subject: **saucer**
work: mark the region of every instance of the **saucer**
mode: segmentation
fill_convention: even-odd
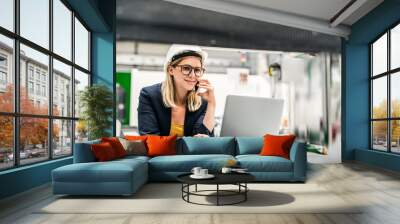
[[[211,174],[203,175],[196,175],[192,174],[191,176],[190,174],[190,178],[197,179],[210,179],[215,177],[215,176]]]

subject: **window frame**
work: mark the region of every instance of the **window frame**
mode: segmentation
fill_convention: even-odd
[[[13,120],[13,150],[14,156],[13,166],[10,167],[0,168],[0,172],[25,166],[41,163],[52,160],[56,160],[68,157],[73,156],[75,139],[75,128],[76,122],[80,118],[75,116],[75,108],[72,107],[70,116],[59,116],[53,115],[53,58],[67,65],[71,66],[71,88],[72,95],[71,104],[74,105],[75,101],[75,91],[74,87],[75,77],[75,68],[89,76],[88,86],[91,86],[93,78],[91,68],[92,63],[91,58],[91,53],[92,45],[91,43],[92,31],[80,16],[72,8],[65,0],[59,0],[67,9],[71,11],[71,16],[70,20],[71,24],[71,59],[67,59],[53,51],[53,25],[54,21],[53,14],[53,0],[48,0],[49,6],[49,45],[48,49],[27,39],[20,35],[20,0],[13,0],[14,19],[14,30],[12,31],[0,26],[0,34],[13,40],[14,47],[12,52],[13,62],[11,71],[14,79],[14,108],[13,112],[0,112],[0,116],[11,116]],[[22,44],[48,56],[49,61],[48,66],[48,79],[45,88],[48,93],[45,93],[48,98],[48,113],[45,115],[20,113],[20,108],[20,57],[20,45]],[[47,142],[49,143],[47,147],[48,153],[47,158],[36,162],[21,164],[20,157],[20,119],[25,117],[30,118],[43,118],[47,119],[48,125],[48,131]],[[67,155],[57,156],[53,155],[54,150],[53,143],[53,123],[57,120],[71,121],[71,153]],[[89,37],[88,44],[88,70],[75,63],[75,27],[74,22],[75,17],[81,23],[88,32]],[[27,68],[26,81],[32,80],[34,84],[40,83],[42,87],[41,71],[39,78],[36,83],[36,69],[33,70],[33,79],[30,79],[29,70],[30,66],[27,62]],[[42,94],[37,95],[42,97]]]
[[[369,51],[369,100],[369,150],[384,152],[394,154],[400,154],[400,152],[392,152],[392,139],[391,133],[392,125],[392,121],[400,120],[400,117],[392,117],[391,104],[392,104],[391,93],[391,82],[392,76],[399,72],[400,72],[400,67],[391,69],[391,30],[396,27],[400,25],[400,21],[397,21],[380,34],[374,39],[368,43]],[[382,77],[386,77],[387,95],[387,113],[386,118],[373,118],[373,82],[374,80]],[[373,44],[385,35],[387,33],[387,64],[386,71],[382,73],[374,75],[373,72]],[[381,150],[374,148],[373,135],[373,125],[372,125],[374,121],[387,121],[386,127],[387,125],[386,151]]]

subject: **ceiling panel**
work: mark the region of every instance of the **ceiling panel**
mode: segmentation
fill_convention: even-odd
[[[272,9],[280,11],[308,17],[320,19],[328,21],[337,13],[351,1],[351,0],[296,0],[245,0],[247,1],[239,0],[218,0],[221,1],[234,2],[239,4],[248,5],[269,9]]]

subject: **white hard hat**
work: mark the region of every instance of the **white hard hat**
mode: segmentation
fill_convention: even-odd
[[[200,56],[203,66],[208,56],[207,52],[203,51],[199,46],[188,45],[184,45],[172,44],[167,53],[166,58],[164,65],[164,70],[166,73],[168,65],[179,58],[187,56]]]

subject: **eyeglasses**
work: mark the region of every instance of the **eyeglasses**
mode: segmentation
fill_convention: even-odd
[[[180,67],[181,69],[182,74],[186,76],[190,76],[190,74],[192,73],[192,69],[193,70],[196,77],[200,77],[204,74],[205,70],[204,68],[200,67],[193,67],[189,65],[176,65],[173,67]]]

